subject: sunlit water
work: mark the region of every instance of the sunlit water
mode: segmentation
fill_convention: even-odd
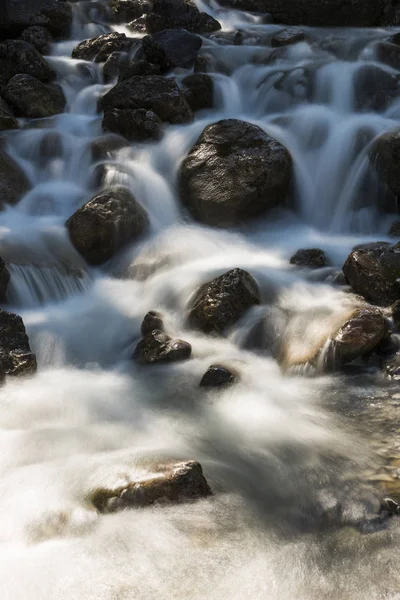
[[[101,115],[96,114],[97,99],[105,92],[100,66],[70,59],[71,49],[81,40],[107,31],[81,3],[74,4],[75,19],[71,41],[56,44],[49,59],[69,100],[66,113],[7,136],[11,153],[25,169],[34,186],[16,207],[9,208],[0,216],[0,253],[10,265],[9,306],[23,316],[40,369],[33,378],[10,382],[0,390],[0,600],[273,600],[366,600],[399,598],[400,580],[396,549],[399,531],[394,520],[387,528],[367,533],[355,525],[378,509],[379,499],[373,490],[356,482],[358,474],[378,460],[361,427],[345,416],[347,407],[379,393],[372,381],[284,374],[274,359],[242,349],[247,333],[265,308],[252,312],[221,339],[208,338],[184,328],[188,302],[199,284],[235,266],[249,270],[259,282],[264,302],[297,313],[304,337],[291,339],[290,352],[296,355],[328,330],[332,319],[348,311],[348,297],[328,282],[341,267],[350,249],[358,242],[385,238],[393,217],[377,211],[375,186],[368,184],[368,146],[377,134],[395,127],[400,113],[398,98],[381,113],[356,112],[354,78],[361,66],[375,62],[373,44],[388,35],[384,30],[307,31],[310,40],[286,49],[278,61],[266,65],[271,49],[264,42],[281,27],[261,24],[260,17],[198,3],[222,22],[224,31],[244,30],[243,46],[221,45],[214,36],[204,40],[203,50],[232,74],[215,73],[216,108],[197,114],[193,125],[169,126],[162,142],[122,149],[107,170],[106,183],[128,185],[150,215],[151,230],[147,237],[99,270],[87,267],[71,246],[63,223],[96,189],[90,142],[101,134]],[[194,224],[182,210],[175,187],[179,163],[208,123],[231,116],[255,123],[287,145],[295,162],[294,210],[271,213],[234,231],[215,230]],[[98,516],[84,499],[95,485],[115,482],[128,470],[154,459],[199,459],[215,496],[195,503]],[[144,314],[152,308],[164,312],[167,330],[193,344],[192,360],[163,367],[139,368],[130,360]],[[203,392],[198,383],[210,363],[229,364],[241,373],[240,383],[225,392]],[[324,248],[332,266],[316,275],[289,266],[289,257],[299,248]],[[338,59],[326,46],[336,40],[352,60]],[[339,502],[343,509],[342,526],[328,527]],[[281,73],[288,73],[283,86],[274,86]],[[312,78],[312,92],[304,81],[305,73]]]

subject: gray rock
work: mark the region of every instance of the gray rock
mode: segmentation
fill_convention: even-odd
[[[6,374],[10,376],[19,376],[31,374],[35,372],[37,367],[35,354],[31,350],[28,337],[21,317],[15,314],[0,309],[0,362]]]
[[[380,310],[374,307],[362,307],[355,312],[351,317],[337,332],[332,341],[332,351],[335,362],[342,364],[350,362],[360,356],[366,355],[374,350],[382,341],[388,330],[386,321]]]
[[[278,47],[290,45],[295,44],[299,42],[304,41],[306,38],[305,34],[303,30],[299,28],[294,27],[292,28],[282,30],[271,38],[271,47]]]
[[[327,261],[326,256],[323,250],[313,248],[311,249],[301,249],[296,252],[290,259],[290,264],[292,264],[300,267],[315,268],[321,268],[327,265]]]
[[[30,188],[30,183],[23,171],[19,166],[4,150],[0,148],[0,208],[3,208],[4,203],[12,204],[16,204],[20,199]]]
[[[63,112],[65,107],[66,100],[63,92],[61,88],[58,84],[45,84],[30,75],[15,75],[8,83],[5,89],[5,97],[14,110],[17,116],[27,118],[43,118],[52,116]]]
[[[104,63],[103,68],[103,73],[104,81],[107,83],[117,78],[121,72],[123,72],[127,67],[129,63],[129,56],[127,52],[113,51],[108,57]]]
[[[21,35],[21,39],[30,44],[41,54],[48,54],[53,40],[51,33],[45,28],[40,26],[31,26],[24,30]]]
[[[29,75],[43,82],[47,82],[55,77],[55,72],[49,66],[45,60],[37,50],[31,44],[21,40],[7,40],[0,43],[0,80],[6,83],[14,76],[18,74],[24,74]]]
[[[145,365],[150,365],[164,363],[169,363],[183,361],[189,359],[191,355],[191,345],[183,340],[172,338],[158,329],[149,332],[137,345],[133,354],[133,359],[140,364]]]
[[[147,3],[143,0],[112,0],[110,7],[110,12],[111,20],[115,23],[127,23],[136,19],[140,17],[147,9]]]
[[[214,102],[214,81],[209,75],[200,73],[195,73],[186,77],[182,81],[182,83],[185,88],[185,95],[186,99],[193,111],[213,108]]]
[[[130,78],[134,76],[142,76],[159,75],[161,72],[160,66],[152,64],[147,61],[141,60],[134,60],[129,62],[126,67],[122,69],[120,74],[119,81],[122,81]]]
[[[0,31],[8,35],[8,37],[19,34],[24,30],[32,26],[41,26],[47,28],[54,36],[68,37],[72,23],[72,12],[71,7],[68,3],[57,0],[2,0],[2,13],[0,16]]]
[[[382,62],[396,69],[400,69],[400,48],[398,45],[386,42],[379,42],[375,47],[376,56],[379,62]]]
[[[149,33],[154,33],[166,29],[183,28],[191,32],[198,33],[209,33],[221,29],[221,25],[212,17],[206,13],[201,13],[198,9],[195,3],[191,0],[154,0],[151,11],[146,17],[146,28]]]
[[[162,121],[153,111],[144,109],[115,109],[105,112],[102,124],[104,132],[106,131],[120,134],[130,141],[142,142],[161,139],[162,135]]]
[[[125,34],[113,32],[108,34],[101,35],[81,42],[72,50],[72,58],[89,61],[101,62],[105,62],[110,55],[114,52],[129,52],[133,46],[137,44],[137,40],[132,38],[128,38]]]
[[[12,110],[0,96],[0,131],[14,129],[18,128],[18,122],[15,117]]]
[[[143,40],[143,48],[145,57],[148,62],[159,65],[163,72],[179,67],[186,68],[192,66],[202,45],[202,40],[198,35],[189,32],[184,29],[165,29],[165,30],[146,36]]]

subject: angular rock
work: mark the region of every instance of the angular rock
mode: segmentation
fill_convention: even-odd
[[[350,362],[358,357],[369,353],[375,349],[383,339],[388,330],[386,321],[380,310],[373,307],[362,307],[355,312],[351,317],[336,333],[332,341],[332,350],[335,362],[342,364]]]
[[[250,307],[260,304],[260,293],[257,283],[249,273],[241,269],[236,268],[202,285],[190,303],[188,319],[191,326],[206,333],[212,333],[221,334],[240,319]]]
[[[235,119],[228,119],[209,125],[204,131],[181,165],[179,176],[179,184],[181,200],[196,220],[211,226],[226,227],[238,224],[271,208],[284,205],[287,199],[292,179],[292,159],[287,149],[257,126]]]
[[[301,267],[314,268],[321,268],[327,265],[327,261],[325,253],[319,249],[313,248],[311,249],[301,249],[296,252],[290,259],[290,264],[292,264]]]
[[[191,355],[191,345],[183,340],[172,338],[156,328],[146,335],[137,345],[133,354],[133,359],[140,364],[144,365],[148,365],[177,362],[189,359]]]
[[[20,199],[30,188],[30,183],[23,171],[19,166],[4,150],[0,148],[0,208],[4,208],[4,203],[12,204],[16,204]]]
[[[182,83],[186,89],[185,92],[185,97],[192,110],[194,111],[213,108],[214,102],[214,81],[208,74],[195,73],[186,77],[182,81]]]
[[[141,142],[161,139],[162,135],[162,121],[153,111],[144,109],[114,109],[105,112],[102,124],[104,131],[117,133],[123,136],[128,140],[134,142]]]
[[[20,34],[24,30],[32,26],[41,26],[47,28],[54,36],[68,37],[72,23],[72,12],[71,7],[68,3],[57,0],[2,0],[2,12],[0,16],[0,35],[3,31],[9,37]]]
[[[134,76],[115,85],[100,101],[100,107],[105,111],[112,109],[135,109],[142,108],[153,111],[163,121],[168,121],[175,124],[187,123],[192,121],[193,114],[182,92],[179,88],[176,82],[172,79],[159,76]]]
[[[236,375],[223,365],[215,364],[217,365],[211,365],[203,376],[200,383],[200,387],[222,387],[233,384],[237,379]]]
[[[167,29],[183,28],[191,32],[198,33],[209,33],[221,29],[221,25],[212,17],[206,13],[200,12],[195,3],[191,0],[154,0],[151,11],[146,17],[146,28],[149,33],[153,33]]]
[[[142,0],[112,0],[110,7],[110,14],[111,18],[114,23],[127,23],[134,20],[138,18],[145,12],[146,8],[146,3]]]
[[[369,152],[369,159],[371,164],[378,175],[381,182],[390,192],[394,197],[397,202],[400,197],[400,131],[394,130],[385,133],[379,136],[373,143]]]
[[[145,316],[141,325],[141,333],[144,338],[147,335],[156,330],[163,332],[164,326],[162,314],[156,311],[149,311]]]
[[[197,461],[187,461],[178,463],[161,465],[154,467],[149,475],[140,478],[132,477],[124,473],[124,484],[109,488],[105,487],[97,489],[91,494],[91,501],[100,513],[110,513],[130,508],[139,508],[156,504],[178,503],[187,502],[211,495],[211,490],[203,474],[201,466]]]
[[[53,116],[63,112],[66,102],[64,94],[61,88],[58,84],[45,84],[30,75],[15,75],[8,83],[5,89],[5,97],[14,110],[17,116],[27,118],[41,118]]]
[[[119,81],[123,81],[130,78],[134,76],[142,76],[159,75],[161,72],[159,65],[155,65],[146,61],[142,60],[135,60],[130,62],[129,62],[127,66],[121,70]]]
[[[24,30],[21,35],[21,39],[30,44],[41,54],[48,54],[53,40],[51,33],[45,28],[40,26],[31,26]]]
[[[271,47],[278,47],[295,44],[299,42],[304,41],[306,38],[305,34],[303,30],[299,28],[293,27],[294,28],[286,29],[282,30],[271,38]]]
[[[184,29],[165,29],[165,30],[146,36],[143,40],[143,48],[145,57],[148,62],[159,65],[163,72],[179,67],[186,68],[192,66],[202,45],[202,40],[199,36]]]
[[[363,111],[384,111],[398,94],[398,76],[388,72],[376,65],[367,64],[360,67],[357,71],[354,77],[354,82],[355,104],[357,109]]]
[[[138,42],[132,38],[128,38],[125,34],[113,32],[108,34],[101,35],[81,42],[72,50],[72,58],[88,61],[105,62],[110,55],[114,52],[127,52]]]
[[[112,257],[125,246],[133,242],[139,237],[146,232],[149,222],[147,214],[128,189],[121,187],[117,187],[104,190],[95,196],[75,212],[68,220],[66,224],[72,244],[90,265],[101,265]]]
[[[21,317],[15,314],[0,309],[0,362],[7,375],[12,376],[20,376],[34,373],[37,367],[35,354],[31,350],[28,337]]]
[[[27,74],[41,81],[45,82],[49,81],[55,77],[55,72],[49,66],[45,60],[37,50],[31,44],[21,40],[7,40],[0,43],[0,78],[3,82],[7,82],[14,76],[18,74]]]
[[[0,131],[18,128],[18,122],[15,117],[11,109],[4,100],[0,96]]]

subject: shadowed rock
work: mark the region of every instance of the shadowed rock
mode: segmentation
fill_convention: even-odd
[[[186,77],[182,81],[182,83],[185,88],[185,97],[193,111],[213,108],[214,100],[214,81],[208,74],[195,73]]]
[[[202,45],[202,40],[199,36],[189,32],[184,29],[165,29],[165,30],[146,36],[143,40],[143,49],[147,61],[154,64],[160,65],[161,70],[165,72],[174,68],[179,67],[187,68],[193,65],[198,52]]]
[[[4,150],[0,148],[0,207],[2,208],[5,203],[16,204],[20,199],[30,188],[30,183],[23,171],[19,166]]]
[[[149,33],[157,32],[166,29],[183,28],[191,32],[198,33],[206,33],[215,31],[220,29],[221,25],[211,16],[206,13],[201,13],[198,9],[195,3],[191,0],[154,0],[151,11],[146,17],[146,28]]]
[[[121,52],[127,52],[138,42],[132,38],[128,38],[125,34],[113,32],[108,34],[101,35],[81,42],[72,50],[72,58],[90,61],[101,62],[105,62],[112,53],[116,51]]]
[[[6,374],[10,376],[18,376],[35,373],[37,367],[35,354],[31,351],[28,337],[21,317],[15,314],[0,309],[0,362]]]
[[[164,329],[162,314],[156,311],[149,311],[145,316],[141,325],[141,333],[144,337],[150,333],[155,330],[163,331]]]
[[[0,43],[0,80],[7,82],[14,76],[18,74],[24,74],[32,76],[41,81],[47,82],[55,78],[55,72],[49,66],[45,60],[34,46],[22,40],[7,40]]]
[[[13,108],[17,116],[27,118],[43,118],[52,116],[62,113],[65,107],[66,101],[62,88],[56,84],[45,84],[31,76],[27,75],[15,75],[8,83],[5,89],[5,96],[7,100]]]
[[[325,253],[319,249],[314,248],[312,249],[301,249],[296,252],[290,259],[290,264],[295,265],[301,267],[314,268],[321,268],[326,266],[327,262]]]
[[[18,122],[15,117],[12,110],[4,100],[0,96],[0,131],[18,128]]]
[[[72,13],[71,6],[66,2],[62,2],[58,0],[2,0],[2,6],[0,18],[0,33],[5,32],[8,36],[17,35],[29,27],[34,26],[41,26],[47,28],[53,35],[62,37],[68,36],[72,22]]]
[[[233,384],[237,379],[236,375],[232,373],[229,369],[222,365],[217,364],[215,365],[211,365],[203,376],[200,382],[200,387],[221,387]]]
[[[46,28],[39,26],[32,26],[25,29],[21,35],[21,39],[30,44],[41,54],[48,54],[53,38],[50,32]]]
[[[123,136],[128,140],[134,142],[141,142],[161,139],[162,135],[162,129],[163,125],[161,120],[153,111],[144,109],[115,109],[105,112],[102,124],[104,131],[117,133]]]
[[[156,328],[146,335],[137,345],[132,356],[139,364],[146,365],[177,362],[189,359],[191,355],[191,345],[183,340],[174,339]]]

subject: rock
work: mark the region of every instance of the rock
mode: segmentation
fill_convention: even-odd
[[[40,26],[31,26],[24,30],[21,35],[21,39],[26,42],[32,45],[39,53],[44,54],[48,54],[53,40],[51,33],[45,28]]]
[[[145,12],[146,8],[146,3],[142,0],[113,0],[110,6],[110,10],[111,20],[115,23],[121,24],[122,23],[127,23],[134,20],[138,18]]]
[[[192,66],[202,45],[202,40],[198,35],[189,32],[184,29],[163,29],[165,30],[144,37],[143,42],[143,48],[145,57],[148,62],[159,65],[162,71],[166,72],[177,67],[186,68]]]
[[[133,242],[140,236],[147,231],[149,224],[147,214],[128,189],[121,187],[117,187],[104,190],[86,203],[71,216],[66,223],[72,244],[90,265],[101,265],[112,257],[125,246]]]
[[[144,109],[115,109],[105,112],[102,124],[104,130],[122,135],[130,141],[142,142],[161,139],[162,135],[162,121],[153,111]]]
[[[396,354],[384,363],[383,368],[385,373],[389,379],[397,381],[400,380],[400,353],[396,353]]]
[[[227,119],[207,126],[195,145],[181,165],[179,176],[179,184],[181,200],[196,220],[211,226],[226,227],[239,224],[245,219],[255,216],[269,209],[286,202],[291,183],[292,173],[292,159],[287,149],[257,126],[235,119]]]
[[[284,334],[288,320],[288,314],[284,310],[277,306],[268,306],[263,309],[263,313],[259,319],[249,330],[242,346],[246,349],[260,351],[264,354],[271,355],[274,359],[279,360],[281,355],[282,347],[284,340]]]
[[[4,150],[0,148],[0,207],[3,208],[5,203],[12,204],[16,204],[20,199],[30,188],[30,183],[23,171],[19,166]]]
[[[0,43],[0,80],[6,83],[14,76],[18,74],[24,74],[32,76],[41,81],[45,82],[49,81],[55,77],[55,72],[51,69],[38,51],[30,44],[22,40],[7,40]]]
[[[10,376],[20,376],[34,373],[37,367],[35,354],[31,350],[28,337],[21,317],[15,314],[0,309],[0,362],[6,374]]]
[[[63,112],[66,102],[64,94],[61,88],[58,84],[45,84],[30,75],[15,75],[8,83],[5,90],[5,95],[6,99],[11,105],[18,116],[26,118],[43,118],[52,116]]]
[[[191,326],[204,332],[222,334],[224,330],[230,327],[244,315],[247,310],[253,306],[260,304],[260,294],[257,283],[249,273],[241,269],[236,268],[202,285],[190,303],[188,319]]]
[[[400,298],[400,252],[394,247],[381,247],[374,249],[360,249],[351,252],[346,261],[343,267],[343,271],[354,292],[361,295],[372,303],[382,306],[387,306],[393,303]]]
[[[5,303],[6,301],[8,285],[10,280],[10,275],[5,263],[4,261],[0,256],[0,301],[1,303]]]
[[[390,314],[393,321],[394,328],[398,331],[400,328],[400,300],[396,300],[390,308]]]
[[[209,33],[221,29],[221,25],[212,17],[206,13],[201,13],[198,9],[195,3],[191,0],[154,0],[151,11],[146,17],[146,28],[149,34],[168,29],[182,28],[195,33]]]
[[[293,27],[294,28],[286,29],[282,30],[271,38],[271,47],[278,47],[295,44],[299,42],[304,41],[306,38],[305,34],[303,30],[299,28]]]
[[[229,369],[222,365],[217,364],[215,365],[211,365],[203,376],[200,383],[200,387],[221,387],[235,383],[237,377]]]
[[[400,221],[395,221],[392,225],[388,233],[389,236],[396,237],[400,237]]]
[[[317,268],[321,268],[327,266],[327,260],[324,251],[314,248],[312,249],[301,249],[296,252],[290,259],[290,264],[295,265],[300,267]]]
[[[184,78],[181,83],[186,87],[185,93],[185,97],[192,110],[194,111],[213,108],[214,100],[214,83],[212,77],[206,74],[195,73]]]
[[[123,81],[130,78],[134,76],[142,76],[159,75],[161,72],[159,65],[155,65],[146,61],[142,60],[136,60],[129,62],[126,68],[122,69],[119,79],[119,81]]]
[[[153,111],[163,121],[168,121],[175,124],[187,123],[192,121],[193,114],[182,92],[179,88],[176,82],[172,79],[159,76],[135,76],[116,84],[101,100],[100,105],[105,112],[111,109],[135,109],[142,108]]]
[[[395,69],[400,69],[400,48],[398,45],[386,42],[380,42],[376,45],[375,49],[377,60],[386,64]]]
[[[114,134],[107,134],[100,137],[94,139],[90,144],[90,148],[92,157],[92,161],[96,162],[114,157],[116,153],[121,149],[127,145],[126,139],[121,136]]]
[[[129,63],[128,53],[124,52],[120,52],[116,51],[110,54],[106,60],[103,66],[103,73],[104,81],[107,83],[117,78],[121,71],[125,71]]]
[[[146,20],[146,14],[143,14],[142,16],[130,22],[127,26],[128,29],[137,34],[145,35],[147,33]]]
[[[14,116],[11,109],[4,100],[0,96],[0,131],[18,128],[18,122]]]
[[[400,197],[400,130],[393,130],[385,133],[379,136],[373,143],[369,152],[369,159],[381,182],[389,191],[394,197],[397,203]]]
[[[151,333],[155,330],[160,330],[162,333],[164,329],[163,318],[162,314],[156,311],[149,311],[145,316],[141,325],[141,333],[143,337]]]
[[[50,31],[52,35],[59,37],[68,37],[72,23],[72,11],[71,7],[68,3],[57,0],[2,0],[2,12],[0,20],[0,37],[2,32],[11,37],[19,34],[29,27],[34,26],[39,26],[44,27]]]
[[[114,52],[128,52],[138,42],[132,38],[128,38],[125,34],[113,32],[108,34],[101,35],[81,42],[72,50],[72,58],[88,61],[105,62],[110,55]]]
[[[398,76],[388,72],[376,65],[367,64],[361,66],[355,74],[354,79],[355,102],[357,110],[368,111],[384,111],[393,99],[397,96],[398,90]]]
[[[191,345],[183,340],[174,339],[156,328],[146,335],[137,345],[133,354],[133,359],[140,364],[145,365],[149,365],[163,363],[169,363],[187,360],[191,355]]]
[[[178,463],[161,465],[152,468],[152,472],[146,477],[136,478],[124,473],[122,486],[120,480],[116,486],[99,488],[91,494],[91,501],[100,513],[110,513],[126,509],[143,507],[155,504],[178,503],[190,501],[209,496],[212,492],[203,474],[201,466],[197,461],[187,461]]]

